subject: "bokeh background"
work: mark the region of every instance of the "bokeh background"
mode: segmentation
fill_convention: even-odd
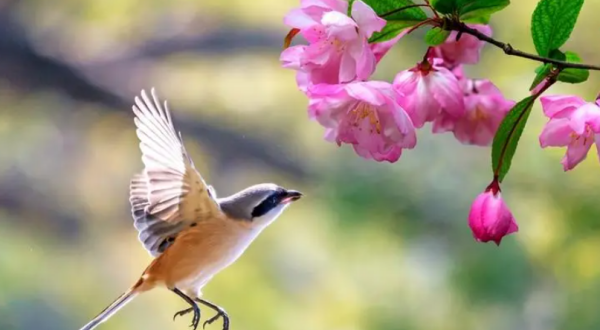
[[[466,221],[471,200],[490,182],[490,149],[460,145],[451,135],[432,136],[427,128],[420,132],[417,149],[405,152],[397,164],[368,162],[357,157],[348,147],[338,147],[322,140],[323,129],[306,118],[307,99],[296,89],[293,72],[281,68],[278,59],[286,29],[281,20],[285,13],[300,3],[296,0],[171,0],[4,1],[0,1],[0,330],[53,330],[78,329],[133,283],[152,259],[138,242],[129,212],[128,185],[131,175],[142,168],[131,112],[132,98],[143,88],[156,87],[161,97],[168,99],[187,147],[205,178],[224,196],[254,183],[270,181],[302,190],[307,196],[264,232],[239,261],[216,277],[204,290],[206,298],[224,307],[231,316],[232,330],[480,330],[600,329],[600,176],[596,150],[592,150],[587,161],[568,174],[561,171],[562,149],[540,149],[537,138],[545,120],[537,103],[502,192],[520,224],[520,232],[505,239],[500,247],[474,242]],[[168,290],[155,290],[136,299],[100,328],[105,330],[146,329],[188,329],[189,316],[172,321],[173,313],[188,306]],[[505,55],[487,45],[480,64],[466,69],[471,77],[490,77],[511,100],[525,97],[537,63]],[[534,51],[528,31],[535,0],[519,0],[492,19],[494,36],[520,49]],[[573,36],[564,49],[578,52],[586,62],[600,64],[598,1],[586,1]],[[425,50],[421,30],[401,40],[378,67],[375,78],[391,81],[397,71],[415,65]],[[555,85],[548,93],[574,93],[593,100],[600,89],[600,75],[594,73],[585,85]],[[209,329],[221,329],[218,321]]]

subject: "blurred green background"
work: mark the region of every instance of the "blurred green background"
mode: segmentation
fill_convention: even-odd
[[[177,125],[200,171],[222,196],[255,183],[270,181],[302,190],[307,195],[264,232],[239,261],[216,277],[204,290],[206,298],[224,307],[231,314],[231,330],[329,330],[600,329],[600,238],[599,167],[595,149],[573,172],[564,174],[560,162],[563,149],[540,149],[537,137],[545,121],[537,103],[502,192],[520,224],[520,233],[506,237],[501,246],[474,242],[466,221],[471,201],[490,181],[489,149],[461,145],[450,135],[431,136],[428,127],[419,132],[418,148],[406,152],[397,164],[369,162],[357,157],[347,145],[340,148],[323,140],[323,129],[306,118],[307,99],[296,89],[293,71],[281,69],[278,59],[286,29],[281,18],[300,2],[296,0],[170,0],[4,1],[0,1],[0,330],[53,330],[78,329],[133,283],[152,259],[139,243],[129,214],[128,187],[130,176],[142,168],[131,112],[133,97],[143,88],[156,87],[160,96],[169,100]],[[98,329],[188,329],[189,315],[172,322],[172,315],[187,305],[168,290],[156,290],[140,296]],[[479,65],[466,68],[469,76],[490,78],[511,100],[525,97],[537,63],[505,55],[487,45]],[[492,18],[494,36],[522,50],[534,51],[529,34],[529,22],[536,0],[519,0]],[[587,1],[566,50],[577,51],[586,62],[600,64],[598,1]],[[378,67],[375,78],[391,81],[397,71],[415,65],[425,50],[421,30],[401,40]],[[599,93],[600,77],[596,72],[585,85],[555,85],[547,94],[574,93],[591,100]],[[220,320],[208,328],[220,329]]]

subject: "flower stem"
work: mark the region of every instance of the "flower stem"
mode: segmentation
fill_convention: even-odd
[[[439,18],[439,14],[437,12],[431,5],[429,0],[424,0],[425,4],[426,2],[427,7],[429,7],[432,11],[435,17],[438,18]]]
[[[435,26],[439,26],[439,20],[435,18],[430,18],[415,24],[412,28],[407,31],[407,35],[411,33],[415,30],[424,25],[428,25],[427,24]]]
[[[491,191],[495,197],[497,194],[497,193],[501,191],[499,180],[498,176],[494,175],[494,177],[492,181],[487,187],[485,190],[485,192]]]

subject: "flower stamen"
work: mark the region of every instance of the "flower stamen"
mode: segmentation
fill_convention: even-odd
[[[353,120],[353,126],[358,127],[360,122],[368,117],[371,128],[371,133],[376,132],[377,134],[381,134],[381,124],[376,114],[374,107],[364,102],[359,102],[357,106],[350,110],[350,115],[354,117]]]
[[[488,119],[488,115],[485,110],[479,103],[474,110],[469,113],[469,118],[470,120],[475,122],[484,121]]]

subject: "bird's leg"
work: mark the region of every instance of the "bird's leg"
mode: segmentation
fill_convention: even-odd
[[[223,330],[228,330],[229,328],[229,319],[228,315],[223,308],[220,307],[210,302],[200,298],[196,298],[195,300],[211,308],[217,312],[217,314],[203,323],[203,327],[204,329],[207,324],[211,324],[215,321],[221,317],[223,318]]]
[[[191,327],[195,330],[196,330],[199,324],[200,320],[200,310],[198,306],[193,300],[178,289],[176,288],[175,288],[171,290],[174,292],[187,302],[187,303],[191,305],[191,307],[187,309],[179,311],[180,312],[175,313],[175,314],[173,318],[174,319],[178,316],[182,316],[188,314],[188,313],[193,311],[194,315],[192,319],[192,324],[189,326]]]

